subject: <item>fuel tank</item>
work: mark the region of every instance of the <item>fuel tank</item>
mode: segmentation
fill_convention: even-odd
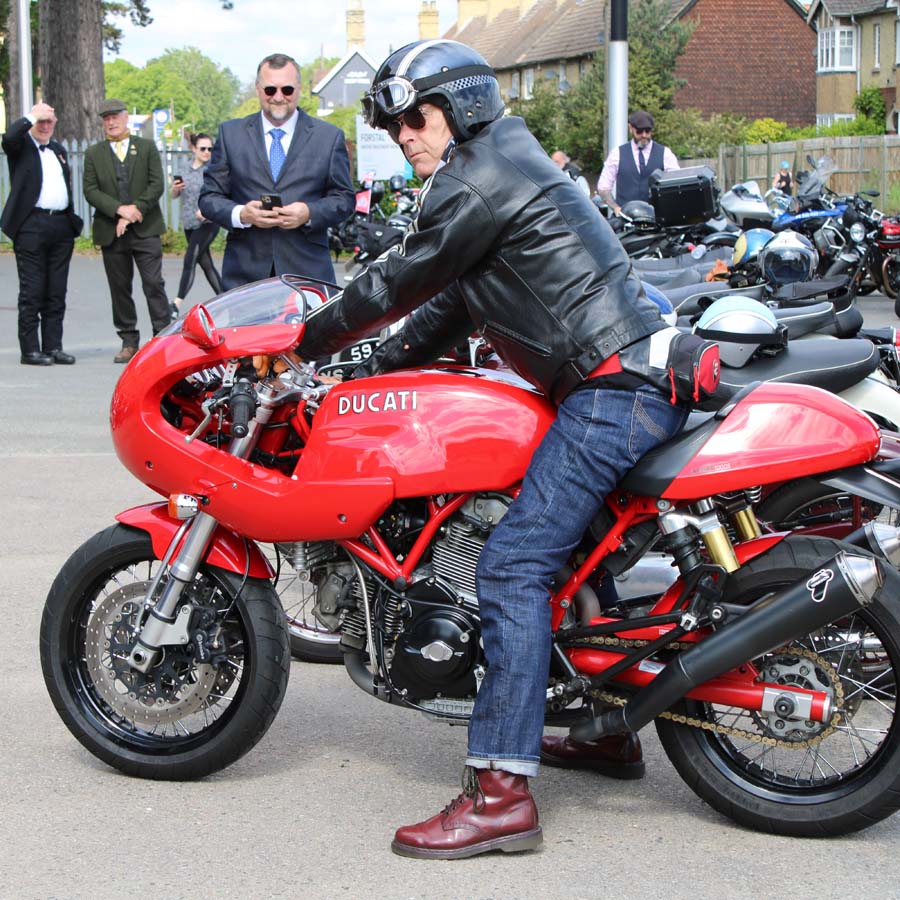
[[[777,483],[870,461],[878,452],[880,436],[877,426],[867,415],[833,394],[819,388],[803,385],[764,383],[741,399],[698,451],[687,462],[662,495],[668,499],[688,499],[752,486]]]
[[[339,385],[332,389],[313,420],[312,433],[294,475],[303,483],[328,482],[387,477],[392,481],[397,498],[506,488],[521,480],[531,456],[555,417],[555,410],[544,397],[515,376],[494,371],[450,368],[411,372],[396,372]]]

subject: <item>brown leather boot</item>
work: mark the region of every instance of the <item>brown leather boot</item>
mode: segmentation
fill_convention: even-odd
[[[614,778],[623,779],[638,779],[644,776],[645,770],[640,742],[637,734],[630,733],[622,735],[612,735],[589,742],[576,742],[568,736],[543,736],[541,742],[541,760],[545,765],[570,769],[589,769]]]
[[[393,852],[407,857],[438,859],[451,859],[468,857],[494,850],[510,852],[534,849],[542,842],[542,831],[538,823],[538,812],[525,777],[498,770],[477,769],[466,767],[463,777],[463,792],[440,813],[422,822],[398,829],[392,844]]]

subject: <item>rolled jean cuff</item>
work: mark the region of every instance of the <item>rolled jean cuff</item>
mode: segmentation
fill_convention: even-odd
[[[537,777],[539,769],[539,763],[535,761],[516,759],[502,759],[468,756],[464,764],[477,769],[500,770],[513,774],[522,775],[528,777]]]

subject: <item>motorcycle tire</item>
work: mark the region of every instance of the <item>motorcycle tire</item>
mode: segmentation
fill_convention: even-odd
[[[900,257],[893,255],[886,256],[882,265],[881,276],[881,283],[883,291],[887,297],[895,300],[895,314],[900,316]]]
[[[284,614],[270,583],[205,565],[185,591],[195,609],[188,629],[197,641],[200,628],[210,635],[207,645],[216,654],[206,663],[197,663],[194,644],[166,646],[164,658],[146,676],[123,663],[142,612],[144,596],[160,566],[147,533],[117,523],[94,536],[73,553],[52,583],[41,621],[40,646],[43,675],[54,706],[73,735],[96,757],[128,775],[157,780],[186,780],[204,777],[233,763],[260,740],[275,717],[288,685],[290,657]]]
[[[737,730],[778,738],[767,715],[683,699],[671,711],[702,722],[704,729],[665,718],[657,720],[658,737],[676,770],[695,793],[716,810],[744,826],[771,833],[801,837],[840,836],[866,827],[900,809],[900,724],[897,707],[897,683],[900,676],[900,574],[884,566],[886,584],[873,604],[792,644],[776,650],[754,663],[767,669],[767,679],[819,688],[840,686],[843,694],[836,707],[842,715],[827,724],[797,723],[811,741],[817,732],[823,735],[818,743],[784,738],[770,747],[736,734]],[[838,544],[823,537],[791,537],[729,576],[724,597],[730,603],[751,603],[804,577],[832,557]]]
[[[897,521],[898,511],[886,511],[882,505],[827,486],[814,479],[799,479],[783,485],[774,491],[759,504],[756,510],[757,517],[768,524],[776,531],[802,531],[822,534],[835,538],[843,538],[862,525],[888,515],[893,523]]]

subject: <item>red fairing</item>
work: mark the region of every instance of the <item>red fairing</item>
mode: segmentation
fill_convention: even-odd
[[[439,371],[398,373],[336,386],[313,419],[311,437],[293,477],[225,454],[200,440],[186,443],[184,434],[165,421],[159,409],[166,391],[186,374],[231,358],[282,352],[298,344],[298,325],[268,325],[220,329],[225,342],[208,352],[177,336],[151,341],[132,361],[121,376],[112,400],[110,418],[114,447],[122,462],[137,478],[162,495],[185,492],[209,499],[203,509],[228,529],[258,541],[353,539],[366,531],[398,496],[424,496],[509,487],[521,479],[534,450],[554,418],[554,408],[537,393],[507,381],[502,375],[477,375]],[[240,347],[230,344],[240,336]]]
[[[211,565],[255,578],[270,578],[274,576],[274,570],[255,545],[219,527],[214,532],[206,562]],[[146,532],[150,535],[155,555],[161,560],[182,522],[170,518],[165,503],[157,503],[132,508],[116,515],[118,521]]]
[[[868,416],[834,395],[818,388],[800,385],[764,383],[741,401],[682,470],[662,495],[668,499],[690,499],[758,484],[771,484],[864,463],[874,458],[880,445],[879,429]]]
[[[506,488],[520,481],[533,453],[555,417],[555,410],[540,394],[473,370],[398,372],[342,384],[333,389],[315,416],[311,437],[295,473],[298,479],[308,484],[389,478],[396,497],[410,497]]]

